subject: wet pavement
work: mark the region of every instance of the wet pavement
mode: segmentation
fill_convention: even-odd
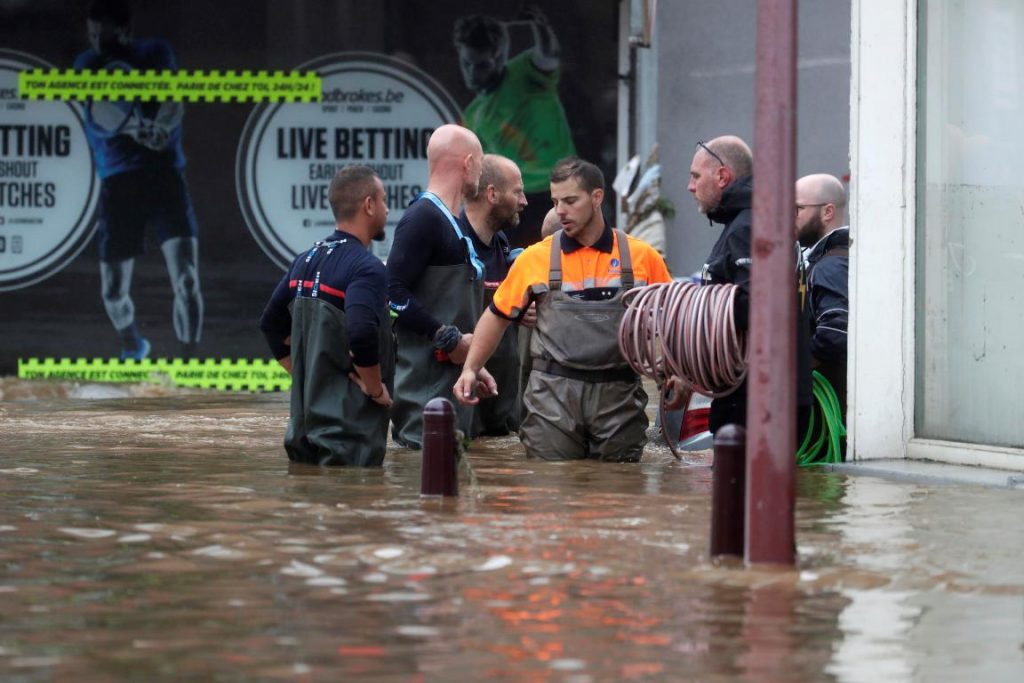
[[[419,498],[419,454],[393,449],[380,470],[289,467],[280,445],[287,417],[286,394],[233,395],[144,387],[32,384],[0,378],[0,679],[7,681],[338,681],[929,681],[1018,681],[1024,679],[1024,494],[1019,491],[919,484],[812,471],[797,475],[797,569],[747,569],[734,563],[714,564],[707,558],[710,476],[706,454],[678,462],[663,448],[650,446],[642,464],[554,463],[526,460],[515,437],[478,440],[471,449],[456,501]]]

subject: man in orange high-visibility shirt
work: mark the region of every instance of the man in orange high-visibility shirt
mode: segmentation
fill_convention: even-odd
[[[454,388],[455,398],[469,406],[478,402],[475,390],[481,380],[490,392],[500,389],[483,367],[509,324],[523,315],[532,302],[536,302],[537,323],[531,342],[533,365],[524,397],[525,416],[519,432],[528,456],[552,460],[585,459],[633,462],[640,460],[646,440],[646,394],[637,375],[630,368],[618,349],[617,332],[624,310],[622,295],[631,288],[672,280],[663,259],[652,247],[606,225],[600,209],[604,194],[604,177],[594,164],[572,157],[560,161],[551,172],[551,196],[562,230],[525,250],[516,260],[475,329],[463,372]]]

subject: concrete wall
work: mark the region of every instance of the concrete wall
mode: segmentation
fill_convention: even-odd
[[[655,49],[657,56],[657,136],[663,168],[662,193],[676,205],[677,214],[668,224],[669,263],[675,275],[692,273],[700,268],[720,231],[699,214],[686,188],[690,163],[696,142],[727,133],[737,134],[753,146],[754,108],[756,8],[755,0],[722,0],[713,3],[691,0],[658,3]],[[827,172],[843,178],[849,170],[850,0],[816,0],[799,4],[798,156],[797,174]]]

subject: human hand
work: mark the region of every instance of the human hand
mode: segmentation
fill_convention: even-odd
[[[480,399],[498,395],[498,391],[496,383],[493,377],[486,369],[482,368],[477,372],[469,368],[465,368],[453,388],[453,393],[457,401],[468,406],[476,405]]]
[[[169,140],[169,135],[167,130],[159,126],[144,122],[133,136],[138,143],[154,151],[161,151],[167,147]]]
[[[688,402],[690,393],[685,383],[682,378],[673,376],[666,381],[662,388],[664,398],[663,405],[665,410],[678,410],[686,407]]]
[[[359,375],[355,372],[350,372],[349,377],[371,401],[389,409],[393,402],[389,392],[385,384],[381,383],[378,390],[375,392],[368,391],[365,383]]]
[[[522,11],[519,18],[523,20],[529,21],[542,27],[548,27],[549,23],[548,19],[538,5],[531,5]]]
[[[519,320],[519,324],[528,328],[535,328],[537,321],[536,302],[531,302],[525,312]]]
[[[467,333],[462,335],[457,345],[452,351],[448,352],[448,356],[451,363],[458,365],[462,365],[465,361],[472,341],[473,333]]]

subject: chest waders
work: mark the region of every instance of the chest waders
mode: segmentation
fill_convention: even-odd
[[[345,312],[315,296],[319,282],[314,285],[313,296],[297,296],[292,303],[291,357],[293,366],[290,416],[284,444],[290,460],[321,465],[380,466],[385,456],[388,419],[388,410],[369,399],[347,375],[354,369],[349,351],[350,347]],[[383,383],[392,391],[394,384],[394,344],[387,310],[378,311],[380,364]]]
[[[519,433],[528,455],[550,460],[593,458],[610,461],[637,461],[642,454],[648,423],[646,412],[647,396],[638,377],[629,367],[618,348],[617,331],[625,310],[621,296],[635,285],[627,236],[616,229],[621,267],[621,286],[613,299],[601,301],[581,301],[562,291],[561,232],[554,234],[550,259],[548,291],[537,300],[537,324],[531,339],[532,370],[524,396],[525,415]]]
[[[474,411],[471,407],[463,406],[453,399],[453,387],[462,371],[461,365],[435,359],[433,341],[419,334],[396,327],[396,335],[398,344],[394,400],[391,412],[394,441],[405,447],[418,449],[422,447],[422,409],[429,400],[436,397],[443,397],[453,402],[456,412],[456,428],[472,436]],[[457,326],[463,333],[472,332],[481,312],[483,291],[482,279],[472,279],[472,269],[466,264],[445,266],[428,266],[412,291],[412,295],[440,322]]]
[[[477,406],[476,433],[486,435],[503,435],[516,432],[519,428],[521,412],[519,338],[520,330],[518,325],[512,324],[506,329],[495,352],[485,366],[494,378],[499,389],[498,396],[481,401]],[[484,290],[481,312],[489,306],[494,296],[494,290]]]

